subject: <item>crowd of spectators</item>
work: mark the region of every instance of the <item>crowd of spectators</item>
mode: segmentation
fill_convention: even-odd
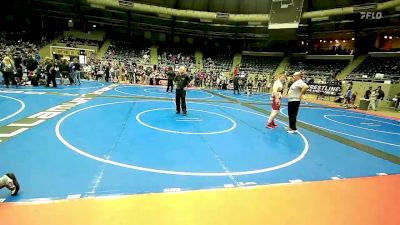
[[[16,32],[0,32],[0,65],[2,76],[0,78],[4,84],[8,87],[12,84],[17,85],[24,84],[23,74],[30,69],[35,68],[34,70],[38,67],[40,58],[39,54],[39,50],[53,38],[56,34],[51,35],[47,36],[40,36],[30,33],[23,31]]]
[[[179,68],[180,66],[184,66],[190,70],[195,69],[196,65],[195,57],[193,51],[188,51],[177,49],[166,48],[164,49],[160,48],[159,51],[158,60],[158,64],[160,68],[164,68],[170,66],[171,66],[175,69]]]
[[[6,56],[13,57],[16,55],[20,56],[21,58],[25,58],[29,56],[37,54],[40,48],[47,44],[50,39],[49,37],[41,36],[37,36],[31,35],[23,31],[17,32],[0,32],[0,56],[2,60]]]
[[[150,65],[150,49],[149,47],[145,47],[146,45],[142,43],[136,42],[138,43],[134,43],[126,41],[113,41],[110,46],[106,53],[104,58],[109,61],[117,61],[124,64],[131,64],[134,62],[137,64],[147,65],[146,66]]]

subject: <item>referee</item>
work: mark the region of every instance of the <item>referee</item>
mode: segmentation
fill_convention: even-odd
[[[174,80],[176,84],[176,99],[175,97],[176,105],[176,114],[180,114],[182,108],[183,115],[185,116],[187,115],[186,102],[186,91],[187,87],[191,81],[190,77],[187,75],[186,68],[182,66],[181,66],[177,75]]]

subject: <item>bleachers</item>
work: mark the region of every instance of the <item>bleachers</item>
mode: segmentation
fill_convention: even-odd
[[[321,80],[322,82],[326,82],[330,79],[335,78],[337,74],[345,68],[349,64],[349,60],[328,60],[308,59],[292,57],[288,66],[287,69],[290,73],[292,73],[303,70],[306,72],[307,77],[312,78],[316,80]]]
[[[368,81],[375,80],[391,80],[400,81],[400,57],[373,57],[369,56],[346,78],[349,80],[364,80]],[[383,78],[375,78],[375,75],[378,73],[384,74]]]
[[[231,54],[210,54],[206,56],[205,56],[203,60],[203,64],[204,68],[208,71],[212,71],[229,72],[232,66],[233,60],[233,55]]]
[[[60,38],[59,39],[57,42],[65,44],[68,47],[78,47],[79,45],[84,46],[94,46],[98,48],[101,46],[102,42],[98,41],[83,39],[78,38],[70,36],[64,36]]]
[[[42,36],[30,34],[23,31],[19,32],[0,32],[0,53],[1,61],[5,55],[11,56],[15,54],[19,54],[20,56],[24,58],[28,56],[33,54],[38,53],[39,49],[41,48],[55,36],[55,35]]]
[[[171,66],[175,68],[176,69],[181,66],[184,66],[190,70],[190,69],[194,69],[196,64],[194,55],[194,51],[188,50],[189,49],[171,48],[164,48],[160,47],[158,51],[158,64],[160,68],[165,68],[163,67]]]
[[[146,45],[138,43],[133,44],[133,43],[125,41],[113,41],[111,44],[104,57],[108,60],[113,60],[122,62],[126,64],[128,62],[133,62],[137,64],[144,65],[149,65],[150,63],[150,51],[149,47],[145,47]]]
[[[273,74],[279,65],[282,59],[283,58],[277,57],[270,57],[254,56],[250,56],[244,55],[243,57],[242,55],[241,66],[241,70],[245,72],[252,73],[262,73]]]

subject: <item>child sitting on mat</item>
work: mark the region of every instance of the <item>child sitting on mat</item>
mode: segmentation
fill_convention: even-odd
[[[0,189],[4,188],[4,187],[8,188],[11,192],[12,197],[13,196],[17,195],[18,192],[20,187],[18,182],[14,174],[12,173],[8,173],[1,177],[0,178]]]

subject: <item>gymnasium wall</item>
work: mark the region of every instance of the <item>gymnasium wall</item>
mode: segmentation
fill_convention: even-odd
[[[85,49],[89,49],[92,50],[96,52],[98,51],[98,47],[94,46],[86,45],[77,45],[73,48]],[[57,43],[53,44],[54,46],[67,47],[67,44],[63,43],[55,42]]]

